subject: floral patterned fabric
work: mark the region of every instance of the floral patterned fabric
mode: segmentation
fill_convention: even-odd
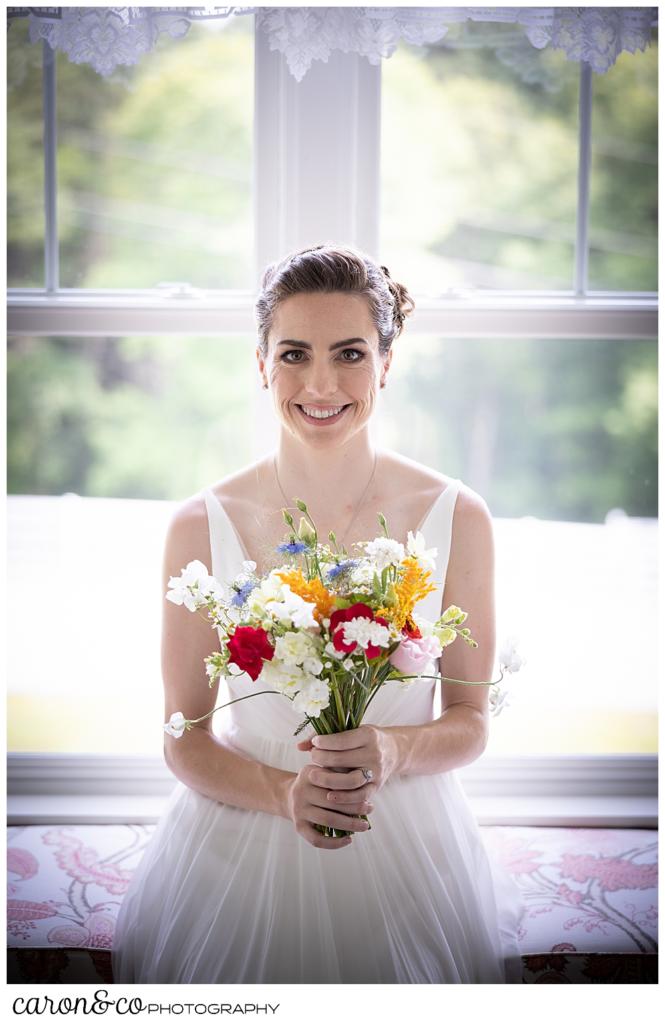
[[[527,907],[519,937],[523,957],[524,983],[656,983],[657,975],[657,832],[641,830],[488,826],[481,829],[490,853],[514,878],[524,894]],[[119,905],[155,826],[154,825],[27,826],[10,828],[8,851],[8,982],[69,983],[111,982],[110,952]]]

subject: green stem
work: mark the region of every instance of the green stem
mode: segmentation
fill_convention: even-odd
[[[259,695],[269,693],[267,694],[273,693],[281,696],[280,691],[272,690],[261,691],[238,698],[224,704],[218,706],[205,715],[193,720],[186,720],[187,725],[193,725],[205,720],[217,711],[237,702]]]
[[[457,683],[465,685],[496,685],[501,682],[504,677],[504,673],[500,672],[499,679],[488,681],[472,681],[449,678],[438,675],[435,676],[422,674],[414,675],[405,675],[397,677],[393,677],[393,681],[400,681],[406,679],[430,679],[439,680],[443,682]]]

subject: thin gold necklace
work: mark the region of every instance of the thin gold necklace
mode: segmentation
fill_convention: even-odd
[[[376,450],[375,455],[373,471],[349,522],[339,543],[343,547],[347,535],[356,518],[375,475],[378,457],[378,452]],[[273,457],[273,464],[275,476],[279,489],[285,502],[286,507],[290,507],[289,503],[281,484],[277,470],[276,453]]]

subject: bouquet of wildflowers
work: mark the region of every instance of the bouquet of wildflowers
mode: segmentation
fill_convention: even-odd
[[[358,557],[350,557],[345,547],[339,548],[333,531],[322,544],[304,502],[295,500],[303,515],[297,532],[290,512],[282,510],[290,535],[276,550],[286,561],[260,578],[252,561],[243,562],[242,571],[228,586],[213,578],[201,562],[191,561],[179,576],[169,579],[167,599],[194,612],[204,613],[220,636],[220,650],[205,658],[210,686],[218,679],[244,673],[267,688],[259,693],[279,693],[304,717],[295,734],[309,724],[319,733],[333,733],[358,727],[379,688],[392,680],[405,687],[417,678],[440,678],[421,674],[457,638],[473,647],[479,646],[464,623],[468,615],[457,606],[449,606],[433,624],[417,615],[416,604],[437,587],[430,582],[437,549],[426,549],[423,534],[409,532],[406,547],[389,536],[384,515],[377,516],[384,535],[356,544]],[[201,718],[189,721],[181,712],[175,712],[163,729],[176,738],[215,712],[216,708]],[[497,714],[504,702],[497,688],[503,674],[495,683],[479,683],[493,687],[491,709]]]

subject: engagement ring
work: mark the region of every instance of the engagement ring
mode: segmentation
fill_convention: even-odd
[[[362,767],[361,771],[367,781],[371,781],[373,778],[373,772],[371,769],[363,768]]]

